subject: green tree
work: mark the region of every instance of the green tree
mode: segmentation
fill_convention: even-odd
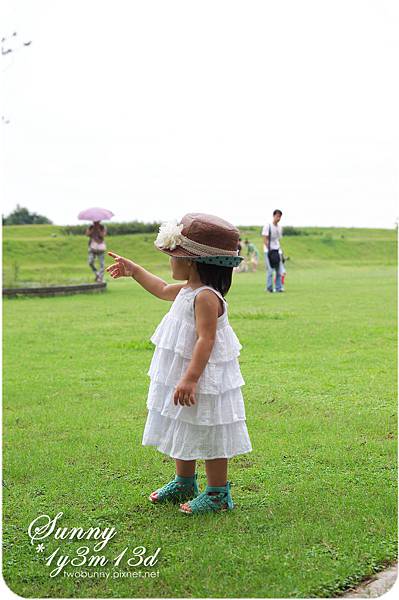
[[[18,203],[16,207],[7,217],[3,217],[2,221],[4,225],[11,225],[34,224],[52,224],[51,220],[44,216],[36,213],[31,213],[27,208],[21,207]]]

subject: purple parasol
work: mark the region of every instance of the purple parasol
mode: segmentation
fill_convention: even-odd
[[[78,220],[85,220],[96,221],[107,220],[111,219],[114,214],[110,211],[106,209],[95,207],[89,208],[80,212],[78,216]]]

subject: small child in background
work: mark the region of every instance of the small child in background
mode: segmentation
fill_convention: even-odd
[[[238,246],[238,255],[241,259],[241,261],[238,265],[233,268],[233,272],[237,272],[238,273],[243,272],[247,272],[248,271],[248,267],[247,263],[246,258],[242,256],[242,243],[241,237],[239,237]]]
[[[172,302],[170,310],[163,318],[150,339],[156,346],[148,373],[150,381],[147,403],[148,413],[142,441],[142,445],[151,445],[175,460],[176,474],[173,479],[150,494],[149,499],[152,503],[180,502],[180,511],[188,515],[199,514],[232,509],[234,505],[227,476],[229,459],[237,455],[251,452],[252,448],[246,425],[245,408],[241,388],[245,383],[241,374],[238,358],[242,347],[228,320],[226,295],[231,286],[233,269],[242,260],[237,251],[239,232],[233,225],[215,216],[199,213],[189,213],[180,222],[163,223],[155,242],[157,249],[169,255],[173,278],[185,283],[169,284],[131,260],[110,252],[115,261],[107,270],[113,278],[132,277],[149,292],[161,299]],[[205,460],[207,483],[205,490],[200,493],[197,482],[196,462],[199,458]]]
[[[286,272],[285,265],[286,259],[281,248],[279,250],[280,257],[279,270],[281,278],[281,291],[284,291],[284,287]],[[276,274],[274,277],[274,285],[276,282]]]
[[[250,243],[248,239],[245,239],[245,244],[247,248],[247,259],[249,263],[251,266],[251,270],[252,272],[256,272],[258,264],[259,258],[259,253],[257,248],[251,241]]]

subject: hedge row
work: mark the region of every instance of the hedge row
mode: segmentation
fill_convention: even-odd
[[[158,233],[159,227],[161,223],[157,222],[147,223],[139,221],[130,221],[132,222],[116,223],[108,223],[106,224],[108,235],[120,235],[142,233]],[[88,224],[76,225],[64,226],[61,232],[65,235],[84,235]],[[292,236],[309,235],[308,231],[290,226],[284,226],[283,230],[284,236]],[[257,230],[257,226],[244,227],[241,228],[248,231],[251,230]]]
[[[106,226],[108,235],[120,235],[140,233],[151,233],[158,232],[160,224],[156,222],[150,223],[146,223],[138,221],[130,221],[132,222],[116,223],[106,223]],[[89,224],[83,225],[73,225],[62,227],[62,233],[66,235],[84,235],[84,234]]]

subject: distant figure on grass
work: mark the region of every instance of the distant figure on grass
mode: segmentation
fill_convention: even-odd
[[[245,239],[245,244],[247,248],[247,260],[251,267],[252,272],[256,272],[258,264],[259,257],[259,253],[257,248],[251,241],[250,243],[248,239]]]
[[[281,248],[280,248],[279,252],[280,256],[280,268],[279,266],[281,279],[282,288],[284,291],[284,287],[286,274],[285,264],[286,258]],[[276,281],[276,277],[275,276],[274,282]]]
[[[274,291],[273,286],[273,273],[276,272],[275,289],[276,292],[284,292],[281,279],[281,270],[280,266],[281,262],[280,245],[280,240],[283,234],[282,228],[279,224],[282,214],[281,210],[276,209],[273,213],[273,218],[271,223],[266,224],[263,228],[261,233],[264,241],[264,252],[265,264],[267,272],[266,281],[266,290],[271,293]]]
[[[241,264],[239,264],[233,268],[233,272],[238,272],[236,273],[245,272],[249,269],[248,268],[246,258],[242,256],[242,241],[241,237],[239,237],[238,244],[238,256],[242,257],[242,259],[240,263]]]
[[[104,254],[106,249],[106,245],[104,239],[107,234],[107,228],[99,221],[94,221],[86,230],[85,235],[89,236],[88,249],[88,263],[95,275],[95,282],[102,282],[104,273]],[[95,262],[96,257],[99,259],[100,266],[99,270],[96,269]]]
[[[238,358],[241,345],[228,320],[225,297],[231,286],[233,268],[242,260],[237,251],[239,230],[233,225],[215,216],[201,213],[189,213],[183,217],[179,225],[176,220],[162,224],[155,242],[157,249],[169,255],[173,278],[185,283],[169,284],[130,260],[110,252],[116,263],[106,268],[112,277],[132,277],[149,292],[163,300],[173,302],[169,311],[163,318],[151,338],[156,347],[148,373],[151,379],[147,401],[148,414],[142,441],[143,446],[155,446],[157,450],[175,459],[176,477],[149,495],[151,503],[180,502],[180,511],[189,515],[230,509],[234,507],[227,478],[228,460],[234,456],[251,452],[252,448],[246,425],[244,400],[240,389],[244,382],[241,373]],[[208,486],[200,494],[197,485],[196,460],[204,460]],[[136,318],[142,318],[139,310]]]

